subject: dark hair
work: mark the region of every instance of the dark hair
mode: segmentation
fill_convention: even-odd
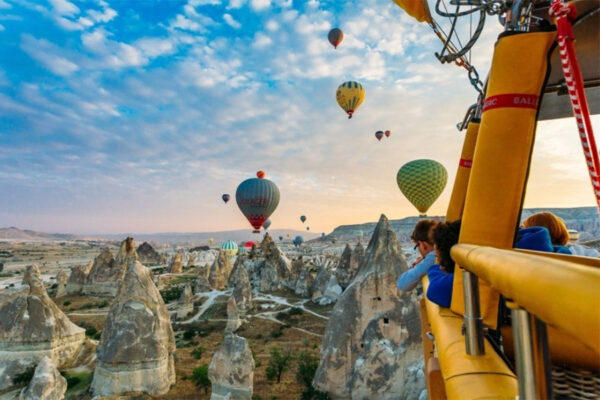
[[[430,236],[430,232],[433,227],[437,224],[437,222],[429,219],[425,219],[417,222],[413,231],[411,235],[411,239],[415,242],[421,241],[426,242],[430,244],[434,244],[433,243]]]
[[[451,247],[458,243],[459,235],[460,234],[461,220],[456,220],[458,221],[440,223],[432,230],[432,238],[439,254],[439,262],[446,272],[450,273],[454,272],[455,263],[450,256],[450,251]]]

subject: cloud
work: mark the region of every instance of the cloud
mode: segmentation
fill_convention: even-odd
[[[42,65],[53,73],[60,76],[68,76],[75,72],[79,69],[78,65],[66,58],[59,55],[60,49],[45,39],[38,39],[25,33],[21,38],[21,47],[23,51],[42,64]]]
[[[1,32],[5,31],[5,27],[4,26],[0,24],[0,32]]]
[[[3,0],[0,0],[0,9],[9,9],[13,7],[10,4]]]
[[[266,9],[270,7],[271,5],[271,0],[250,0],[251,7],[256,11],[261,11]]]
[[[237,21],[229,14],[225,13],[223,16],[224,21],[229,25],[234,28],[237,29],[241,28],[242,25]]]
[[[50,4],[51,4],[54,11],[60,15],[67,16],[73,16],[80,13],[80,9],[74,4],[66,0],[49,0]]]
[[[255,35],[254,39],[253,44],[252,44],[254,48],[261,49],[266,47],[272,44],[273,42],[271,38],[267,35],[263,33],[259,32]]]

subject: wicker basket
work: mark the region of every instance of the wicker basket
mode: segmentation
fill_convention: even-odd
[[[600,374],[591,371],[563,366],[552,366],[552,383],[553,393],[556,400],[600,400]]]

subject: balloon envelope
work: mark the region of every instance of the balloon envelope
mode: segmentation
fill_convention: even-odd
[[[298,246],[302,244],[303,242],[303,237],[301,236],[296,236],[293,241],[293,244],[296,246]]]
[[[283,236],[279,236],[279,240],[282,241],[283,240]]]
[[[338,28],[334,28],[329,32],[328,37],[328,39],[331,44],[336,48],[342,42],[344,35],[342,30]]]
[[[226,204],[229,201],[231,196],[228,194],[224,194],[222,195],[222,199]]]
[[[305,223],[304,222],[306,221],[307,217],[303,215],[301,216],[300,217],[301,222]]]
[[[236,243],[230,240],[227,241],[222,243],[221,246],[221,250],[225,252],[227,256],[231,257],[235,256],[238,252],[238,247]]]
[[[363,87],[360,83],[353,81],[345,82],[339,86],[336,92],[336,99],[340,107],[348,114],[351,119],[353,114],[363,101],[365,97],[365,91]]]
[[[385,132],[385,136],[388,137],[391,135],[391,131],[387,130]]]
[[[401,191],[404,195],[421,213],[425,213],[429,208],[437,199],[444,189],[447,181],[447,172],[443,165],[434,160],[424,159],[419,159],[407,163],[400,168],[397,175],[397,183]]]
[[[310,229],[310,227],[306,227],[306,230],[309,231]]]
[[[376,138],[380,141],[384,135],[384,132],[382,131],[377,131],[375,134]]]
[[[262,227],[266,230],[270,227],[271,223],[270,219],[268,219],[263,223]]]
[[[213,238],[209,238],[209,243],[212,244],[214,240]]]
[[[261,170],[259,170],[256,174],[258,178],[262,179],[263,178],[265,177],[265,172]]]
[[[276,209],[280,199],[280,195],[279,190],[273,182],[267,179],[251,178],[242,182],[238,187],[236,191],[236,201],[239,208],[257,232],[264,223]]]
[[[426,0],[393,0],[396,4],[407,12],[411,16],[420,22],[425,22],[432,23],[432,19],[427,2]]]

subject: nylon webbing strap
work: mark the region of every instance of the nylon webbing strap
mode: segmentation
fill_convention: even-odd
[[[573,6],[567,5],[561,0],[554,0],[550,10],[550,15],[556,18],[559,49],[562,68],[578,129],[582,147],[600,214],[600,164],[592,127],[588,105],[583,82],[573,43],[574,35],[572,24],[576,12]]]

